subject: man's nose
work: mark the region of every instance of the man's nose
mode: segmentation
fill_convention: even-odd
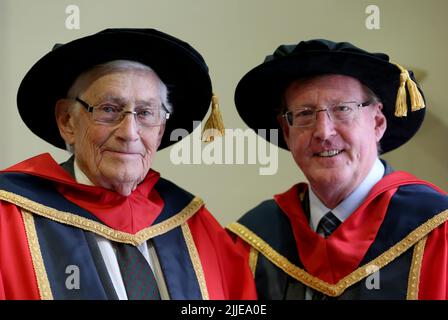
[[[331,119],[327,109],[323,109],[316,112],[316,119],[314,131],[314,136],[317,138],[322,140],[326,140],[332,136],[336,134],[334,122]]]
[[[141,129],[137,121],[135,113],[134,113],[130,111],[124,113],[122,121],[118,124],[118,127],[116,131],[116,135],[120,138],[124,140],[133,141],[138,139],[140,134]]]

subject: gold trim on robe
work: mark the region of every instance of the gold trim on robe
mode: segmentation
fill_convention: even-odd
[[[203,204],[202,200],[196,197],[192,199],[190,203],[178,213],[162,222],[143,229],[135,234],[131,234],[113,229],[96,221],[73,214],[69,212],[62,211],[43,205],[16,194],[2,190],[0,190],[0,199],[14,204],[28,211],[55,221],[68,225],[74,226],[87,231],[90,231],[112,241],[130,244],[136,246],[154,237],[165,233],[183,224],[199,210]]]
[[[189,227],[187,222],[181,225],[182,232],[186,242],[188,250],[198,282],[203,300],[209,300],[209,295],[202,266],[198,252],[192,235]]]
[[[53,300],[53,297],[47,274],[44,263],[39,243],[34,221],[33,214],[25,210],[22,210],[22,215],[24,223],[26,235],[34,269],[36,277],[39,292],[41,300]]]
[[[444,210],[411,232],[402,240],[370,262],[360,267],[341,279],[335,284],[331,284],[312,275],[303,269],[293,264],[285,257],[276,251],[266,242],[248,228],[237,222],[231,223],[227,228],[245,241],[252,247],[261,253],[270,261],[290,276],[308,286],[329,296],[334,297],[340,296],[346,289],[377,271],[379,269],[385,266],[425,237],[433,230],[448,220],[448,210]]]
[[[252,273],[255,279],[256,266],[258,261],[258,252],[255,248],[251,246],[249,256],[249,266]]]
[[[407,300],[418,300],[418,296],[420,279],[420,274],[423,257],[424,249],[426,244],[427,236],[426,236],[417,243],[414,248],[410,271],[409,275],[407,295]]]

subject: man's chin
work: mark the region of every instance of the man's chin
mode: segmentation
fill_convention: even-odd
[[[121,185],[136,185],[140,183],[144,179],[145,175],[142,174],[141,171],[137,172],[136,170],[125,170],[128,168],[121,168],[119,166],[115,168],[109,168],[100,173],[100,180],[102,185],[107,185],[109,189],[114,189]]]
[[[114,189],[113,191],[114,191],[122,196],[126,197],[130,195],[135,189],[135,186],[130,186],[120,185],[120,186]]]
[[[345,183],[350,177],[344,172],[342,168],[327,168],[318,170],[308,179],[312,184],[316,184],[324,186],[336,186],[341,184],[345,184]]]

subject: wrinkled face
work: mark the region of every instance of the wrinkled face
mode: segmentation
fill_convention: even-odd
[[[315,125],[310,127],[302,128],[289,127],[285,119],[280,120],[286,142],[296,162],[304,173],[313,188],[332,188],[353,191],[369,172],[377,156],[377,144],[381,138],[386,128],[386,120],[381,111],[382,104],[374,103],[366,107],[362,107],[356,110],[355,117],[350,121],[333,122],[329,117],[327,112],[318,112]],[[285,90],[285,100],[288,111],[304,106],[319,109],[324,109],[339,102],[349,102],[353,101],[362,103],[368,100],[362,85],[358,80],[351,77],[339,75],[326,75],[308,79],[295,81]]]
[[[75,159],[80,168],[94,184],[116,191],[127,196],[146,176],[150,168],[163,134],[164,126],[146,127],[140,126],[132,114],[127,114],[119,124],[107,124],[95,122],[89,112],[78,103],[72,101],[68,112],[57,112],[58,124],[62,135],[67,143],[74,145]],[[107,102],[113,102],[130,111],[143,106],[153,105],[161,106],[160,89],[160,81],[154,73],[140,70],[128,70],[106,74],[95,79],[77,96],[92,106]]]

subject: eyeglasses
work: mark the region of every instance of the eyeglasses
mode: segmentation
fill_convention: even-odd
[[[119,124],[127,114],[133,114],[138,124],[144,127],[150,127],[159,126],[165,123],[170,116],[170,113],[166,110],[164,105],[162,104],[161,108],[148,107],[138,108],[134,111],[124,111],[123,107],[110,102],[106,102],[93,106],[90,105],[78,97],[74,99],[81,104],[92,116],[93,120],[100,123],[111,124]]]
[[[371,101],[361,103],[355,102],[342,102],[331,105],[324,109],[317,109],[309,107],[299,107],[292,111],[285,112],[283,116],[287,121],[290,126],[299,128],[308,127],[315,125],[317,118],[317,113],[319,112],[326,111],[330,118],[333,122],[340,121],[351,122],[360,107],[365,107],[373,103]]]

